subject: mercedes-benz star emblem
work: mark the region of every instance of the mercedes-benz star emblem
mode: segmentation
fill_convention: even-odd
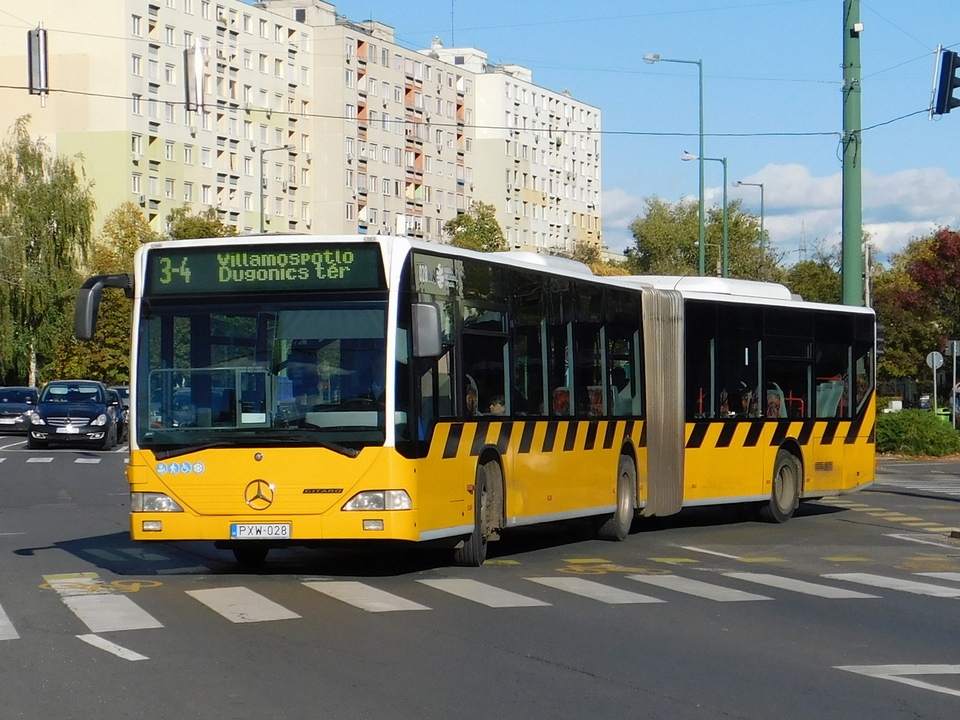
[[[259,511],[267,509],[272,503],[274,499],[274,486],[264,480],[257,479],[251,482],[247,485],[244,492],[244,496],[246,504],[253,509]]]

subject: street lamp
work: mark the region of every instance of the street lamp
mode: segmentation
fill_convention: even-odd
[[[698,66],[699,110],[699,149],[698,158],[701,158],[699,162],[699,200],[698,204],[699,216],[699,275],[704,277],[706,261],[704,188],[705,188],[704,155],[704,123],[703,100],[703,65],[702,60],[685,60],[661,58],[659,54],[646,54],[642,57],[645,63],[653,64],[659,61],[686,64],[694,64]]]
[[[293,145],[285,145],[280,147],[263,149],[262,147],[259,151],[260,177],[260,194],[259,217],[259,223],[260,233],[265,233],[265,216],[264,212],[266,183],[264,165],[264,155],[270,152],[295,149]]]
[[[759,187],[760,191],[760,240],[759,247],[762,255],[764,243],[764,183],[753,183],[740,181],[736,181],[732,184],[737,187],[742,186],[752,186]]]
[[[698,157],[686,152],[681,156],[681,160],[687,161],[694,160],[707,161],[716,161],[721,163],[723,168],[722,223],[723,230],[722,251],[722,262],[721,277],[729,277],[729,264],[728,205],[727,199],[728,175],[728,162],[727,158],[713,158],[700,156]],[[701,256],[706,251],[701,243]]]

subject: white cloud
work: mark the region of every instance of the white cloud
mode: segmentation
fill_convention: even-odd
[[[913,238],[926,235],[939,226],[956,227],[960,221],[960,179],[949,176],[943,168],[931,167],[903,170],[881,177],[865,170],[862,179],[864,229],[872,235],[873,241],[883,253],[899,252]],[[768,165],[757,173],[741,178],[744,182],[764,184],[764,225],[774,247],[785,253],[785,263],[795,262],[804,239],[809,253],[819,241],[829,248],[839,246],[841,235],[842,176],[841,172],[821,177],[813,176],[807,167],[799,164]],[[632,195],[619,187],[603,192],[604,236],[606,244],[613,249],[620,250],[632,243],[628,224],[646,208],[642,197]],[[734,187],[727,188],[730,200],[740,198],[746,211],[759,212],[759,193],[756,187]],[[707,205],[716,205],[722,199],[722,187],[712,187],[705,190]]]

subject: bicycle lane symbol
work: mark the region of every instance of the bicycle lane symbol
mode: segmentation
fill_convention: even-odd
[[[632,567],[619,565],[602,559],[569,559],[565,567],[556,568],[558,572],[580,575],[603,575],[609,573],[628,573],[652,575],[659,575],[670,574],[670,571],[662,568]]]
[[[108,582],[102,581],[97,573],[73,573],[69,574],[49,575],[44,576],[44,583],[40,585],[41,589],[53,589],[62,597],[71,597],[81,595],[97,595],[134,593],[146,588],[153,588],[162,585],[161,581],[149,580],[116,580]]]

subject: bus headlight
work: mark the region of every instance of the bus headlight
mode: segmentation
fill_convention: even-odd
[[[351,498],[343,507],[343,511],[372,511],[395,510],[412,510],[412,501],[406,490],[386,490],[384,491],[367,491],[359,493]]]
[[[131,492],[131,512],[183,512],[183,508],[174,500],[167,495],[162,493],[144,492]]]

